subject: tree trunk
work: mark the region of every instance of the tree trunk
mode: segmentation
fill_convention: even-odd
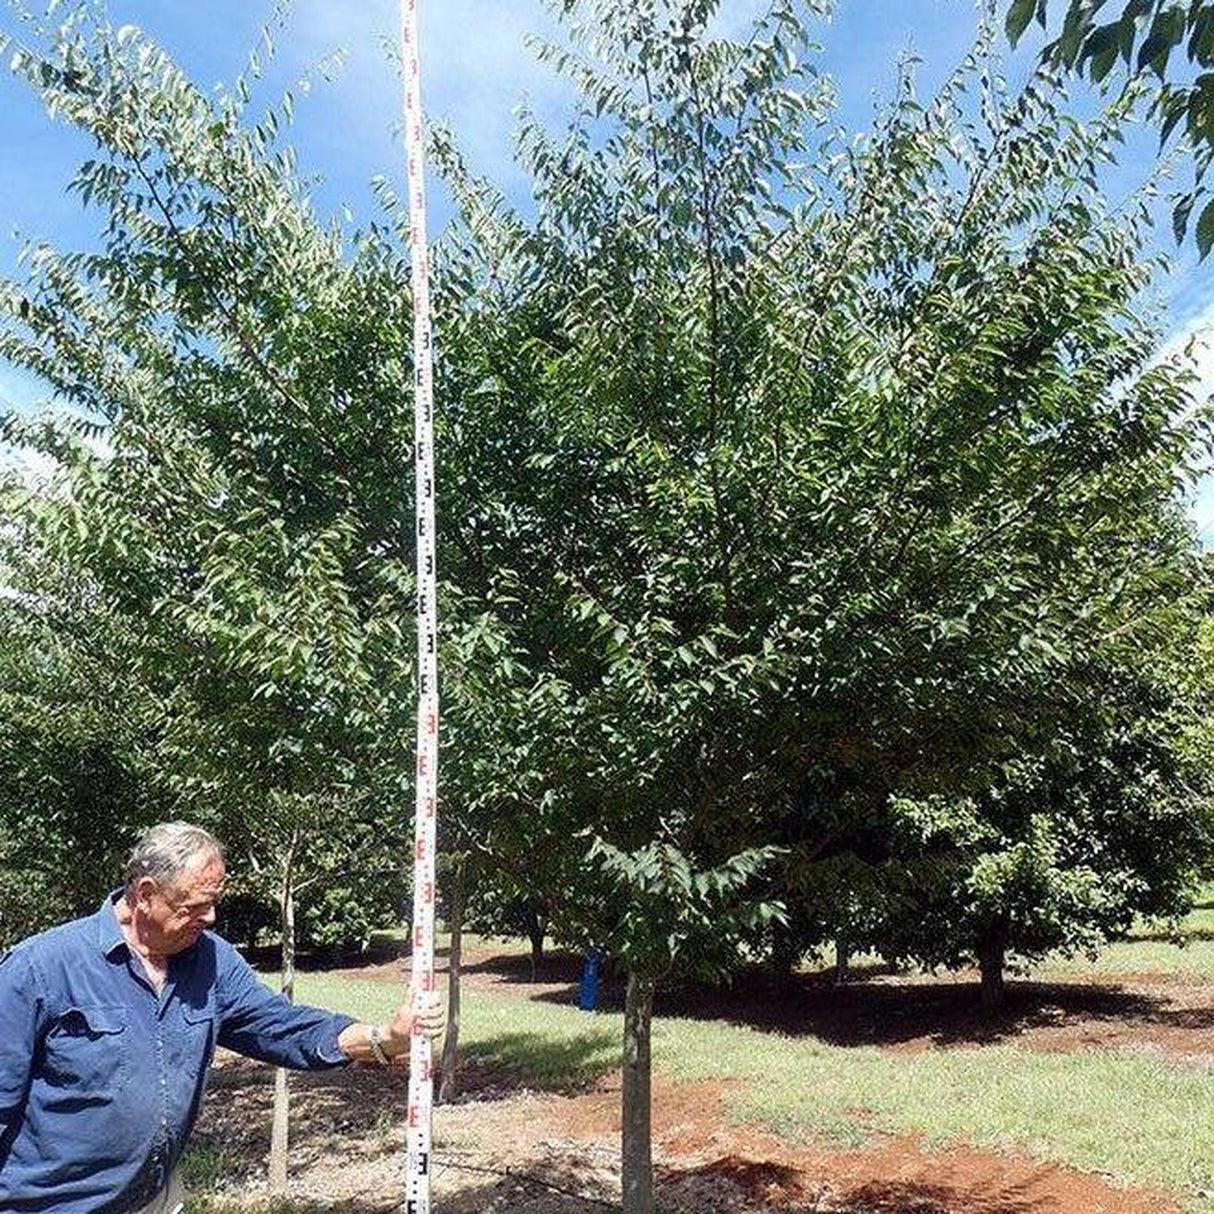
[[[981,977],[981,1006],[984,1011],[990,1013],[1001,1011],[1005,1005],[1005,989],[1004,976],[1006,937],[1002,929],[992,929],[981,936],[978,943],[977,952]]]
[[[627,981],[624,1023],[623,1057],[622,1164],[623,1214],[653,1214],[653,1182],[651,1128],[651,1024],[654,989],[653,977],[630,972]]]
[[[527,906],[527,932],[530,943],[531,982],[536,982],[544,954],[545,930],[546,924],[540,908],[535,902],[529,902]]]
[[[839,932],[836,937],[835,946],[835,964],[834,983],[836,987],[846,984],[849,978],[850,947],[845,933]]]
[[[287,1070],[280,1067],[276,1069],[268,1176],[270,1193],[282,1197],[287,1191],[287,1160],[288,1154],[290,1097]],[[280,990],[288,1000],[293,1001],[294,992],[296,943],[293,863],[296,840],[294,836],[283,861],[283,875],[280,890],[281,949],[282,970]]]
[[[464,912],[465,882],[465,862],[461,861],[454,864],[450,921],[450,942],[448,968],[448,1020],[441,1057],[441,1077],[438,1095],[439,1104],[450,1101],[455,1096],[460,1024],[460,987],[462,952],[462,923]]]

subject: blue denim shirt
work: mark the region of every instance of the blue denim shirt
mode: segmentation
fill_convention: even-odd
[[[0,1213],[54,1210],[56,1214],[117,1214],[145,1205],[165,1186],[197,1115],[216,1043],[263,1061],[298,1069],[321,1069],[345,1062],[336,1039],[352,1018],[290,1003],[268,990],[230,944],[208,931],[188,950],[171,958],[167,980],[159,996],[122,936],[111,896],[95,914],[25,940],[0,960]]]

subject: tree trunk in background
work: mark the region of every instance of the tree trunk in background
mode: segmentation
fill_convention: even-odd
[[[448,1020],[441,1057],[441,1077],[438,1095],[439,1104],[447,1102],[455,1096],[460,1022],[460,988],[462,949],[462,922],[464,913],[465,881],[465,860],[454,864],[449,928],[450,942],[448,965]]]
[[[983,933],[978,942],[977,953],[981,977],[981,1005],[984,1011],[991,1013],[1001,1011],[1005,1005],[1005,988],[1004,975],[1006,944],[1006,935],[1002,927],[991,929]]]
[[[654,985],[652,977],[630,972],[627,981],[624,1022],[622,1118],[622,1168],[623,1214],[653,1214],[653,1183],[651,1125],[651,1025]]]
[[[526,908],[527,922],[527,932],[530,943],[531,982],[537,981],[540,966],[543,960],[546,922],[540,908],[537,903],[529,901]]]
[[[849,975],[850,946],[846,934],[841,932],[836,936],[835,947],[835,967],[834,982],[835,986],[842,986],[848,981]]]
[[[282,1067],[276,1069],[269,1166],[269,1188],[272,1195],[281,1196],[287,1192],[287,1165],[289,1134],[289,1095],[288,1072]],[[281,991],[288,1000],[293,1001],[294,992],[296,936],[295,923],[293,861],[298,836],[294,836],[283,860],[283,875],[280,889],[281,957],[282,962]]]

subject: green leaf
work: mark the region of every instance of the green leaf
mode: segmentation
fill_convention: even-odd
[[[1176,126],[1188,115],[1188,102],[1185,92],[1177,89],[1166,88],[1161,91],[1161,95],[1157,103],[1157,110],[1162,119],[1160,126],[1160,149],[1164,146]]]
[[[1172,50],[1183,40],[1186,29],[1185,14],[1181,9],[1169,6],[1164,8],[1156,15],[1147,38],[1140,49],[1137,63],[1139,70],[1149,67],[1162,80],[1166,74],[1168,61]]]
[[[1193,24],[1188,45],[1188,58],[1202,66],[1214,66],[1214,5],[1206,5],[1198,14]]]
[[[1172,223],[1174,235],[1178,244],[1183,242],[1191,213],[1196,201],[1196,195],[1190,194],[1180,200],[1174,208],[1172,216]]]
[[[1089,25],[1085,12],[1078,4],[1072,4],[1067,13],[1061,34],[1056,44],[1056,52],[1060,60],[1068,66],[1076,65]]]
[[[1008,12],[1005,24],[1006,33],[1012,45],[1015,46],[1031,21],[1037,8],[1037,0],[1014,0]]]
[[[1083,48],[1081,63],[1086,62],[1092,78],[1095,82],[1100,83],[1105,79],[1117,59],[1119,51],[1117,26],[1108,25],[1098,28],[1087,39]]]
[[[1198,222],[1196,233],[1197,245],[1200,259],[1204,260],[1214,245],[1214,198],[1211,198],[1207,203]]]

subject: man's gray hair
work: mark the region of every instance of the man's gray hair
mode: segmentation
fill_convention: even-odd
[[[137,843],[129,859],[125,875],[124,888],[127,897],[131,899],[140,878],[149,877],[163,884],[172,884],[181,873],[209,859],[224,860],[224,849],[220,841],[204,829],[185,822],[178,821],[158,824],[147,831]]]

